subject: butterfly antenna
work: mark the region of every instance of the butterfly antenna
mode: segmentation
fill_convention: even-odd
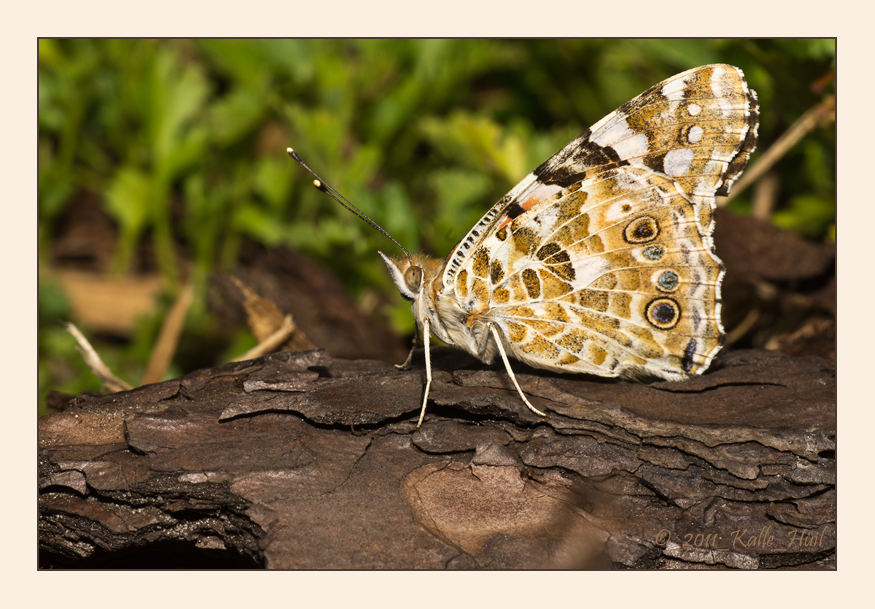
[[[386,236],[402,250],[407,257],[412,263],[412,256],[404,247],[385,230],[363,212],[356,207],[332,187],[323,181],[302,159],[292,148],[287,148],[287,153],[315,177],[313,184],[317,189],[329,196],[355,215]]]

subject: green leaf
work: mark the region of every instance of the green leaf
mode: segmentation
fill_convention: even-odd
[[[257,91],[249,89],[238,89],[216,102],[210,107],[207,117],[210,129],[210,135],[213,142],[220,147],[227,147],[239,141],[256,130],[263,116],[265,109],[265,100]]]
[[[234,229],[268,246],[275,246],[284,242],[289,229],[280,223],[275,221],[275,217],[260,206],[253,202],[249,202],[235,210],[233,224]]]
[[[780,227],[798,232],[808,237],[819,239],[828,233],[829,227],[835,223],[835,201],[814,195],[800,195],[792,198],[788,209],[775,212],[772,217],[774,223]]]
[[[119,242],[113,263],[113,271],[121,273],[127,271],[138,240],[146,226],[154,200],[155,190],[152,178],[135,167],[123,167],[116,175],[108,187],[106,194],[106,211],[119,225],[120,233]]]
[[[176,54],[168,49],[160,49],[154,60],[150,92],[150,110],[153,157],[159,176],[169,181],[174,177],[175,172],[185,166],[192,149],[201,145],[202,135],[190,136],[184,132],[194,117],[202,112],[204,104],[209,94],[209,87],[202,69],[197,65],[180,66]],[[182,153],[177,152],[180,146],[186,146],[190,149]],[[203,125],[197,132],[204,133]]]
[[[453,169],[436,171],[431,177],[431,184],[436,192],[439,203],[433,222],[429,225],[432,244],[431,249],[438,255],[445,255],[455,244],[479,219],[487,211],[491,204],[487,199],[494,183],[481,172]]]
[[[382,204],[379,213],[379,218],[373,218],[379,224],[408,251],[415,251],[419,249],[419,224],[414,214],[414,207],[405,187],[397,181],[390,181],[382,190],[380,199]],[[376,231],[371,234],[372,239],[370,241],[379,243],[378,247],[382,249],[388,247],[393,254],[396,250],[394,245],[389,245],[385,238]],[[366,230],[371,231],[370,226]]]
[[[296,173],[303,171],[297,164],[289,162],[288,157],[284,155],[275,157],[266,157],[257,161],[254,173],[254,185],[255,193],[259,195],[278,213],[285,209],[289,202],[293,185],[296,180]]]

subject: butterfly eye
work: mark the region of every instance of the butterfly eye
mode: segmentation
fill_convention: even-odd
[[[404,279],[407,286],[411,291],[418,291],[420,288],[422,277],[422,269],[418,266],[411,266],[404,272]]]

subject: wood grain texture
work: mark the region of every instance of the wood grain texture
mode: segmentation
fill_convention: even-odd
[[[425,375],[422,366],[403,372],[376,360],[333,360],[323,351],[286,352],[189,374],[182,378],[111,395],[74,397],[63,412],[39,418],[39,531],[42,567],[243,567],[331,569],[394,568],[835,568],[836,539],[835,436],[835,363],[819,357],[789,357],[755,350],[726,353],[708,375],[680,383],[661,381],[648,384],[552,374],[519,366],[517,378],[535,406],[548,412],[544,420],[523,406],[504,373],[448,348],[433,352],[434,380],[428,417],[420,430],[414,430]]]

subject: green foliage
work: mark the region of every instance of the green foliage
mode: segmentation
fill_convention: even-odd
[[[826,75],[836,66],[834,40],[120,40],[41,40],[39,44],[39,170],[40,256],[47,256],[59,216],[83,194],[97,195],[120,232],[112,270],[126,272],[137,247],[150,238],[159,269],[172,290],[182,275],[173,252],[185,251],[201,288],[209,271],[233,269],[244,240],[268,247],[284,244],[326,261],[356,295],[370,289],[392,291],[375,250],[396,253],[392,243],[312,187],[312,177],[284,154],[292,145],[313,169],[408,248],[442,256],[489,207],[527,173],[589,125],[659,80],[698,65],[721,61],[742,67],[761,98],[760,152],[835,87]],[[774,221],[818,241],[835,234],[835,132],[831,125],[812,133],[778,165],[782,193]],[[400,298],[396,310],[383,312],[402,332],[413,326]],[[734,206],[746,210],[750,196],[747,192]]]

